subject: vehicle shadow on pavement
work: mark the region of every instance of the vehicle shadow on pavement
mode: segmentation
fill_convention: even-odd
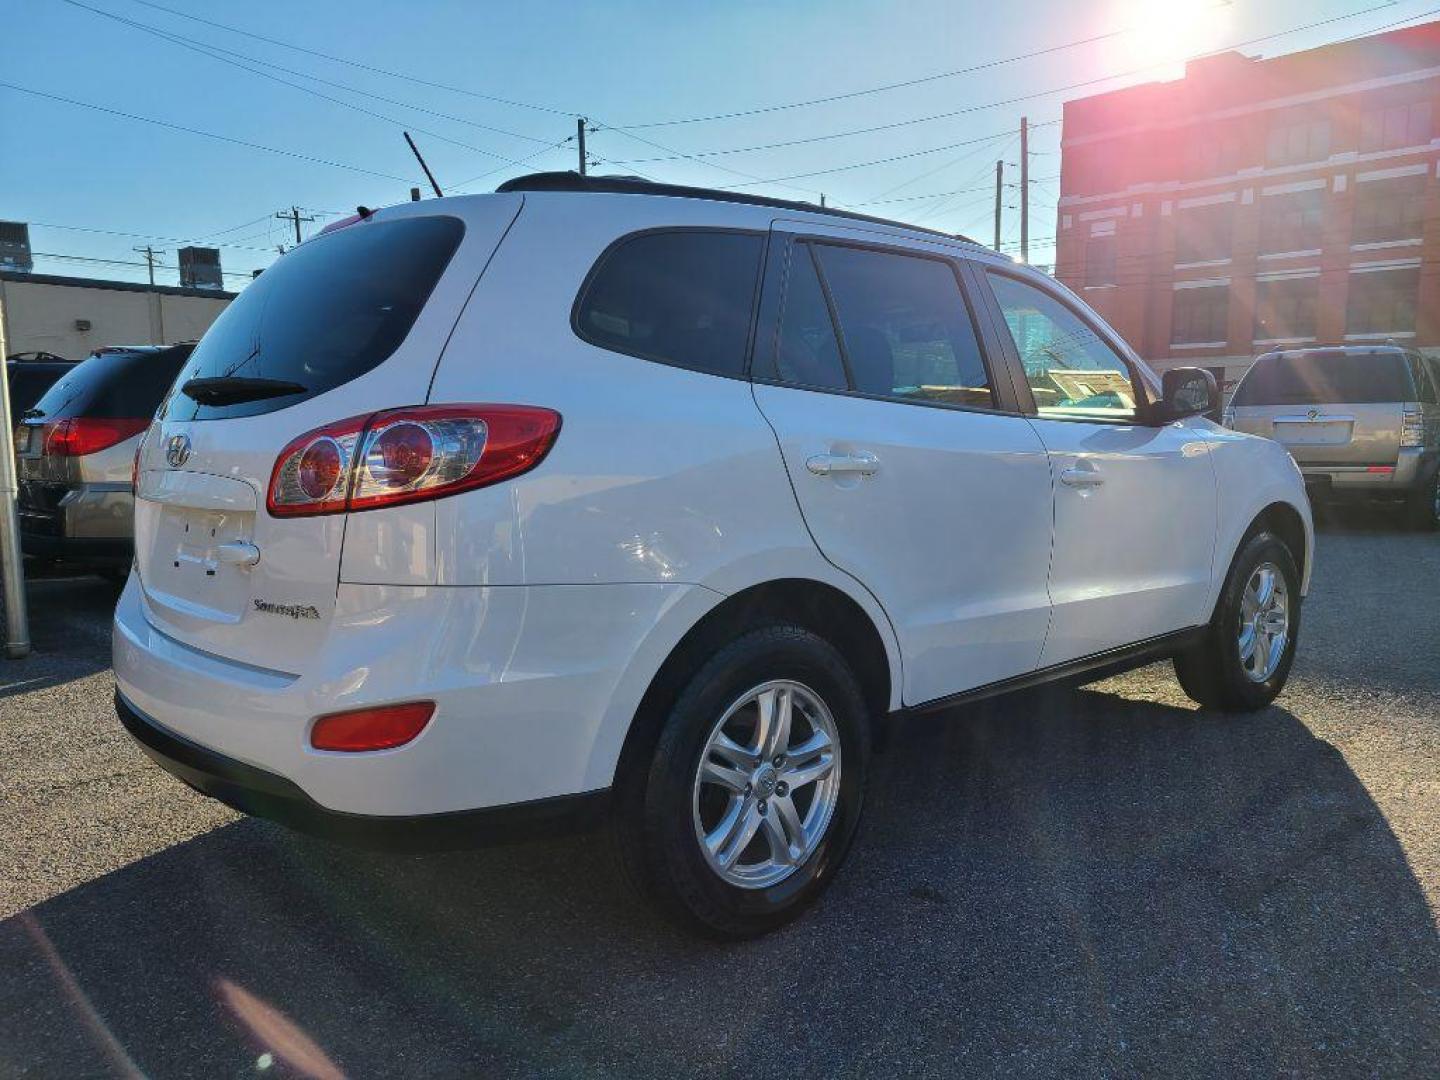
[[[1383,817],[1338,753],[1282,708],[1236,719],[1087,691],[1057,689],[902,724],[873,770],[867,820],[848,866],[820,906],[792,927],[759,942],[722,946],[687,938],[632,901],[598,836],[420,858],[354,853],[246,820],[150,857],[0,923],[0,1074],[72,1075],[132,1069],[158,1076],[239,1074],[273,1065],[275,1075],[667,1075],[747,1070],[760,1060],[767,1074],[1046,1075],[1300,1073],[1420,1074],[1440,1051],[1440,949],[1433,917]]]
[[[96,577],[47,577],[36,574],[27,580],[26,595],[33,652],[23,660],[0,662],[0,699],[70,682],[108,669],[111,661],[110,622],[119,592],[119,585]]]

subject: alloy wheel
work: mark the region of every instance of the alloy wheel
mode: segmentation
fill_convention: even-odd
[[[1275,564],[1267,561],[1258,565],[1252,573],[1242,594],[1238,636],[1240,662],[1247,677],[1256,683],[1263,683],[1271,677],[1280,665],[1289,640],[1290,612],[1288,590],[1283,574]]]

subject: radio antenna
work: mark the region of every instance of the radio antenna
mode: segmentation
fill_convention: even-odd
[[[408,131],[403,133],[404,137],[412,152],[421,166],[436,196],[443,198],[443,194],[426,162]]]

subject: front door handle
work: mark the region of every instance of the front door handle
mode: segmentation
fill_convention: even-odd
[[[1097,487],[1103,485],[1105,477],[1092,465],[1090,466],[1071,466],[1061,471],[1060,476],[1061,482],[1071,487],[1084,489]]]
[[[811,456],[806,461],[807,470],[818,476],[826,476],[846,474],[873,475],[879,470],[879,459],[873,453],[858,451],[853,453],[843,454],[824,453]]]

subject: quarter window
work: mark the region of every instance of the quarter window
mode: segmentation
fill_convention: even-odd
[[[994,400],[979,341],[953,267],[946,261],[850,247],[818,244],[811,246],[826,283],[839,327],[842,356],[849,387],[858,392],[904,400],[983,408],[994,407]]]
[[[780,380],[798,385],[829,389],[849,389],[838,340],[809,245],[797,244],[793,250],[787,291],[781,325],[777,360]]]
[[[1136,399],[1130,364],[1098,335],[1075,311],[1051,294],[1008,275],[990,273],[989,278],[1017,350],[1041,416],[1109,419],[1134,418]]]
[[[763,241],[759,235],[717,231],[685,230],[639,234],[613,247],[595,272],[577,306],[576,329],[582,338],[602,348],[705,373],[734,376],[743,374]]]

